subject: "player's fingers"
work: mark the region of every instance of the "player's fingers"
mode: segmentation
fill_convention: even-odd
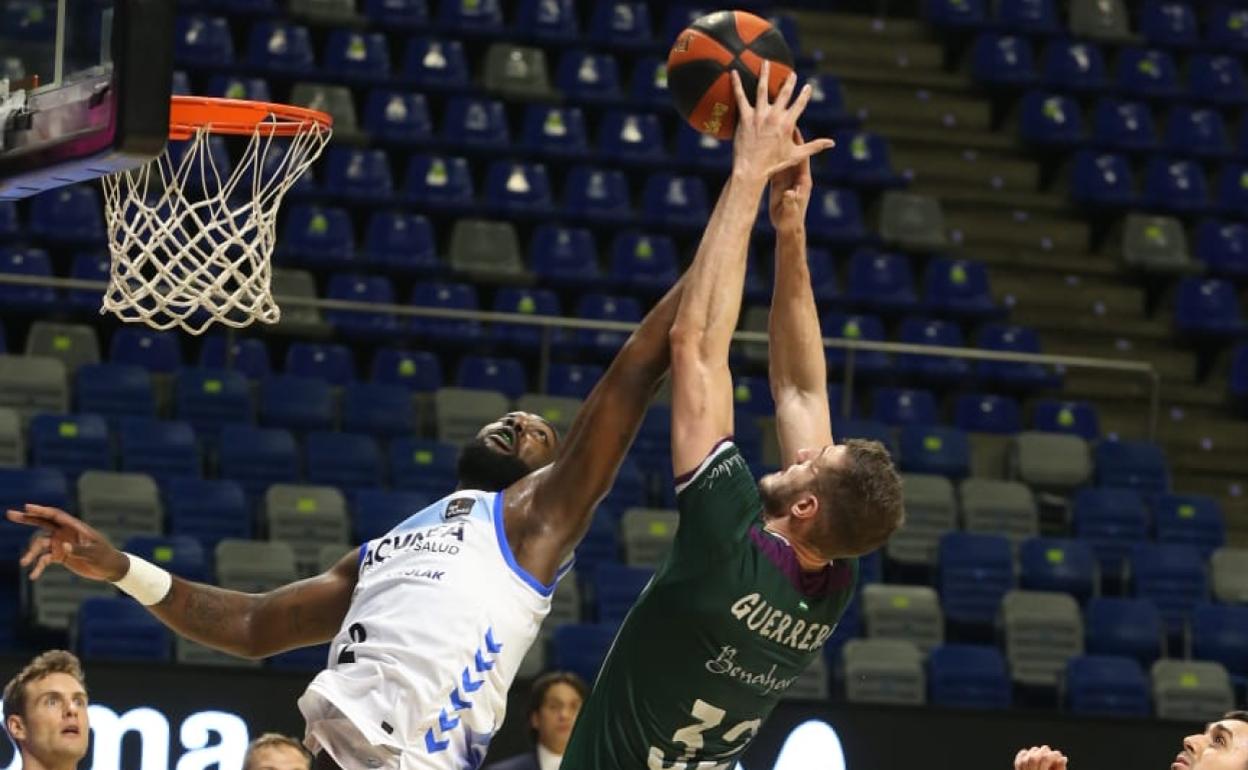
[[[782,84],[781,88],[776,97],[775,104],[778,108],[783,109],[788,108],[793,97],[793,93],[796,87],[797,79],[796,74],[791,72]]]
[[[734,68],[730,73],[730,78],[740,117],[743,119],[752,114],[753,110],[745,94],[743,84],[739,74]]]
[[[801,145],[798,149],[798,158],[802,160],[809,159],[815,155],[825,151],[831,149],[835,146],[835,142],[830,139],[816,139]]]
[[[759,74],[756,92],[756,104],[760,109],[764,107],[771,106],[768,97],[770,73],[770,64],[769,60],[764,59]]]
[[[34,538],[22,556],[19,560],[19,566],[24,567],[30,566],[38,556],[47,551],[51,540],[45,536],[39,536]]]
[[[806,83],[802,88],[798,94],[796,99],[788,110],[788,117],[794,124],[798,120],[803,113],[812,97],[813,89],[810,83]]]
[[[44,572],[48,565],[52,563],[52,557],[50,553],[44,553],[39,559],[30,575],[30,580],[37,580]]]
[[[15,523],[35,527],[40,527],[46,530],[52,529],[54,524],[45,517],[30,514],[20,511],[9,509],[6,513],[6,517],[11,521]]]

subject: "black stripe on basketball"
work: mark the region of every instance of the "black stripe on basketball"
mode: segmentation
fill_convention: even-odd
[[[776,28],[772,27],[759,36],[748,45],[748,49],[762,58],[782,63],[793,69],[794,65],[791,51],[781,33]],[[739,51],[733,49],[734,54],[739,56]]]
[[[707,91],[726,70],[724,66],[715,61],[707,59],[700,59],[671,68],[668,74],[669,83],[678,78],[682,84],[680,88],[670,89],[680,115],[688,117],[693,112]],[[738,60],[733,61],[743,78],[748,72]],[[755,78],[755,88],[758,83]]]
[[[735,22],[734,12],[728,11],[721,11],[704,16],[695,21],[691,26],[722,45],[735,56],[739,56],[747,47],[738,33]]]

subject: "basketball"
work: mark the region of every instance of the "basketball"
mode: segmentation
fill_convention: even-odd
[[[763,60],[770,60],[769,94],[773,99],[794,67],[792,54],[781,33],[765,19],[745,11],[719,11],[699,18],[678,35],[668,57],[668,85],[679,113],[698,131],[723,140],[732,139],[737,124],[737,110],[730,74],[734,68],[739,73],[747,99],[754,100]]]

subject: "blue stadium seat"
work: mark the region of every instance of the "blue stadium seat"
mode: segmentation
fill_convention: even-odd
[[[1064,678],[1065,707],[1073,714],[1097,717],[1149,717],[1152,713],[1150,698],[1150,682],[1139,662],[1133,658],[1115,655],[1082,655],[1068,659]]]
[[[746,375],[734,376],[734,407],[738,414],[744,414],[752,416],[770,416],[774,414],[775,407],[768,380],[763,377]]]
[[[1242,335],[1247,329],[1233,283],[1222,279],[1208,279],[1193,276],[1180,279],[1175,297],[1175,328],[1182,335],[1212,337]]]
[[[647,411],[640,426],[629,455],[648,475],[665,477],[669,475],[671,464],[670,458],[671,436],[671,409],[668,405],[654,404]]]
[[[974,320],[987,319],[1001,314],[1001,309],[992,296],[987,268],[980,261],[935,257],[929,260],[925,273],[924,288],[924,304],[928,311],[938,314],[946,314]]]
[[[434,499],[440,499],[455,487],[457,475],[456,471],[459,448],[442,442],[411,438],[401,438],[390,443],[388,458],[392,484],[395,489],[418,492],[430,495]]]
[[[439,499],[423,493],[407,491],[394,491],[377,488],[358,490],[353,497],[352,527],[354,540],[362,543],[381,537],[410,517]]]
[[[914,473],[928,473],[942,475],[955,479],[965,478],[970,473],[970,449],[967,434],[955,428],[939,426],[905,425],[900,428],[900,465],[903,471]]]
[[[1139,32],[1147,42],[1153,45],[1166,48],[1191,48],[1198,45],[1200,36],[1195,11],[1190,5],[1172,0],[1149,0],[1140,7],[1137,18]]]
[[[330,277],[327,289],[328,299],[378,304],[395,304],[393,284],[388,277],[349,273],[335,273]],[[349,333],[361,335],[389,335],[398,328],[398,321],[392,313],[379,312],[375,313],[332,309],[324,312],[325,320],[336,327]]]
[[[986,23],[988,17],[985,0],[933,0],[922,5],[923,15],[928,22],[937,27],[951,29],[973,29]]]
[[[614,641],[619,626],[612,624],[564,624],[556,627],[551,641],[548,665],[577,673],[584,681],[594,681]]]
[[[66,509],[71,509],[71,500],[68,482],[63,472],[53,468],[14,468],[0,467],[0,510],[22,510],[27,503],[32,503]],[[10,522],[6,517],[0,517],[0,556],[10,565],[17,561],[30,542],[32,534],[31,527]]]
[[[557,295],[551,289],[533,289],[514,287],[503,287],[496,292],[493,310],[499,312],[546,316],[562,316],[562,308]],[[541,347],[544,330],[540,326],[509,323],[496,323],[491,326],[492,337],[498,342],[512,349],[534,350]],[[552,330],[552,338],[557,335],[556,330]]]
[[[540,163],[527,163],[508,161],[497,161],[490,164],[486,174],[484,189],[484,200],[491,210],[503,216],[511,217],[549,213],[553,211],[551,188],[546,166]]]
[[[861,244],[870,237],[864,222],[859,198],[857,190],[826,188],[815,191],[807,218],[807,231],[811,241],[850,246]]]
[[[576,308],[576,317],[584,319],[627,322],[638,323],[642,317],[641,307],[637,300],[631,297],[593,293],[581,296]],[[585,351],[606,355],[613,355],[625,341],[628,335],[624,332],[583,329],[575,333],[577,345]]]
[[[1007,396],[984,394],[965,394],[958,397],[955,408],[955,426],[967,432],[989,433],[1010,435],[1022,431],[1021,409],[1017,400]]]
[[[514,22],[517,31],[524,37],[547,43],[571,43],[577,40],[579,33],[579,21],[574,0],[519,0]]]
[[[841,292],[836,264],[830,251],[820,247],[808,247],[807,254],[807,264],[812,292],[817,303],[838,302],[841,298]],[[767,282],[759,277],[763,288],[767,288]],[[747,285],[747,294],[749,289]]]
[[[976,534],[961,532],[950,532],[941,536],[938,549],[938,586],[945,617],[953,623],[972,626],[991,626],[997,618],[999,607],[1004,594],[1014,586],[1013,559],[1009,539],[1000,535]]]
[[[575,101],[592,102],[612,100],[620,97],[620,78],[617,60],[609,54],[598,54],[585,51],[567,51],[561,55],[557,65],[555,77],[556,87],[562,91],[565,97]]]
[[[954,383],[966,378],[971,374],[971,365],[964,359],[940,356],[927,356],[911,354],[903,354],[898,357],[898,369],[908,376],[936,383]],[[899,342],[915,345],[953,347],[963,347],[965,343],[959,326],[955,323],[943,320],[907,317],[900,323]]]
[[[1209,10],[1206,28],[1206,42],[1215,48],[1241,54],[1248,52],[1248,10],[1235,4],[1216,4]]]
[[[1103,98],[1096,103],[1093,112],[1093,140],[1096,145],[1112,150],[1130,152],[1145,152],[1159,148],[1156,126],[1151,111],[1146,102]]]
[[[1168,632],[1173,638],[1185,632],[1187,622],[1194,607],[1209,598],[1209,581],[1203,556],[1195,546],[1177,544],[1139,543],[1134,546],[1130,558],[1131,585],[1135,596],[1151,600],[1158,608]]]
[[[887,188],[904,185],[904,180],[893,171],[890,150],[886,140],[878,134],[864,131],[849,132],[836,135],[837,147],[826,154],[822,171],[816,171],[816,179],[825,176],[834,183],[847,183],[852,186],[874,188]]]
[[[306,462],[306,478],[310,483],[334,486],[345,490],[378,487],[383,481],[383,460],[381,448],[372,436],[344,432],[314,431],[308,434],[304,443]]]
[[[567,215],[599,224],[615,224],[628,220],[632,215],[627,181],[621,170],[582,166],[576,166],[569,170],[565,179],[563,207]]]
[[[617,525],[619,514],[628,508],[647,504],[649,494],[647,488],[649,482],[638,463],[632,457],[626,457],[619,469],[614,486],[606,498],[600,505],[600,509],[609,513],[614,512]]]
[[[190,424],[195,431],[202,435],[215,436],[223,423],[251,423],[254,412],[248,380],[240,373],[232,370],[199,368],[184,368],[179,370],[175,383],[174,402],[176,418]]]
[[[322,68],[334,78],[355,82],[368,83],[387,80],[390,73],[390,55],[388,41],[384,34],[377,32],[368,33],[344,28],[330,29],[323,51]]]
[[[550,285],[576,287],[595,286],[600,283],[602,276],[597,260],[597,247],[593,233],[588,228],[570,227],[554,224],[540,224],[534,230],[528,250],[529,264],[535,275]]]
[[[37,278],[53,278],[51,261],[47,252],[41,249],[11,246],[0,248],[0,273],[13,274]],[[40,311],[52,309],[58,303],[55,289],[48,287],[0,283],[0,306],[8,308]],[[99,296],[97,291],[96,300],[98,306]]]
[[[671,103],[671,96],[667,80],[666,57],[649,56],[639,59],[632,69],[630,95],[632,101],[649,108],[667,108]]]
[[[1215,109],[1185,105],[1176,105],[1170,111],[1166,124],[1164,142],[1166,151],[1179,156],[1191,156],[1204,159],[1223,159],[1231,156],[1233,151],[1222,115]]]
[[[327,382],[319,379],[286,375],[274,375],[261,380],[259,398],[259,422],[266,427],[299,431],[328,430],[334,421],[334,402],[332,388]]]
[[[363,128],[375,141],[399,144],[417,144],[430,142],[433,137],[433,126],[425,95],[408,91],[383,88],[373,88],[368,92],[363,115]]]
[[[805,125],[818,128],[835,128],[857,124],[857,116],[845,102],[841,81],[834,74],[828,73],[811,75],[806,81],[812,86],[812,95],[802,119]]]
[[[1158,49],[1128,48],[1119,53],[1116,72],[1118,87],[1122,92],[1130,96],[1153,100],[1163,100],[1178,97],[1183,93],[1183,87],[1179,80],[1174,60],[1168,52]]]
[[[1040,431],[1060,433],[1071,433],[1092,442],[1100,437],[1101,433],[1098,413],[1091,403],[1080,401],[1061,401],[1054,399],[1046,399],[1034,402],[1032,414],[1032,427]]]
[[[550,395],[584,399],[588,395],[603,373],[603,367],[587,364],[575,364],[557,363],[551,365],[546,386],[546,390]]]
[[[375,383],[400,386],[410,391],[430,393],[443,386],[443,377],[441,363],[435,354],[425,351],[403,350],[392,348],[382,348],[375,353],[371,368],[371,380]]]
[[[196,538],[184,535],[168,536],[141,535],[130,537],[124,544],[124,550],[156,564],[181,578],[201,582],[211,582],[211,572],[203,544]]]
[[[456,383],[459,387],[498,391],[514,401],[527,391],[527,375],[523,364],[519,359],[470,355],[461,359],[458,369]]]
[[[890,426],[913,425],[932,425],[940,422],[935,397],[931,391],[915,389],[888,387],[876,388],[872,395],[872,418]]]
[[[620,285],[647,292],[660,293],[672,286],[680,278],[675,243],[667,236],[637,231],[624,231],[612,240],[610,276]]]
[[[1145,494],[1166,492],[1170,482],[1169,469],[1163,449],[1157,444],[1145,441],[1117,440],[1100,442],[1093,451],[1097,483],[1102,486],[1135,489]]]
[[[293,342],[287,351],[284,372],[289,375],[317,378],[324,380],[335,386],[342,386],[355,379],[355,364],[351,351],[346,345],[327,343]]]
[[[470,82],[470,73],[462,43],[457,40],[438,37],[414,37],[405,48],[402,75],[420,89],[446,91],[456,91],[469,88]]]
[[[225,74],[216,74],[209,80],[208,95],[216,97],[251,100],[256,101],[272,101],[273,99],[268,80],[263,78],[236,76]]]
[[[700,177],[679,175],[664,172],[652,175],[645,182],[642,194],[642,213],[647,222],[661,226],[688,228],[703,228],[709,217],[710,211],[706,186]]]
[[[846,298],[852,303],[879,312],[904,312],[916,309],[919,304],[909,261],[904,255],[876,251],[868,249],[858,249],[851,255]]]
[[[476,290],[472,285],[463,283],[426,281],[414,284],[409,304],[421,307],[467,310],[480,310],[480,305]],[[410,331],[421,338],[449,344],[460,344],[477,340],[483,335],[478,321],[412,316],[408,322]]]
[[[369,261],[395,270],[426,275],[437,272],[443,267],[436,250],[434,231],[430,221],[423,215],[399,211],[384,211],[373,214],[369,220],[363,253]]]
[[[106,236],[103,218],[103,205],[98,190],[93,186],[80,184],[61,187],[33,197],[30,204],[29,229],[32,234],[39,238],[54,244],[82,244],[97,246],[104,242]]]
[[[111,267],[111,256],[106,252],[89,251],[75,254],[71,264],[70,277],[78,280],[97,281],[108,281]],[[67,301],[69,306],[76,310],[98,312],[101,306],[101,293],[97,290],[79,290],[67,291]]]
[[[929,653],[927,663],[928,685],[928,702],[935,706],[975,709],[1008,709],[1012,704],[1012,686],[1006,661],[1000,650],[994,646],[957,644],[935,646]]]
[[[489,35],[504,32],[504,17],[500,0],[444,0],[439,3],[438,22],[441,26],[458,33]]]
[[[228,21],[223,17],[198,14],[178,15],[174,35],[174,60],[180,66],[209,69],[227,66],[233,63],[235,56],[232,36]]]
[[[1241,344],[1233,351],[1231,367],[1229,378],[1229,388],[1233,397],[1240,401],[1248,400],[1248,344]]]
[[[199,363],[201,367],[219,370],[229,369],[237,372],[251,380],[258,380],[268,375],[272,371],[268,348],[263,339],[253,338],[236,339],[233,344],[227,348],[227,338],[221,334],[212,334],[204,337],[200,352]]]
[[[342,395],[342,424],[345,431],[369,434],[384,438],[392,438],[414,434],[417,429],[411,391],[399,385],[353,382],[344,387]]]
[[[248,65],[256,70],[279,75],[299,76],[312,74],[316,68],[308,29],[301,25],[269,20],[256,22],[252,27],[248,43]]]
[[[1157,540],[1162,543],[1194,545],[1201,553],[1203,558],[1208,559],[1212,552],[1226,543],[1226,524],[1217,499],[1206,495],[1182,494],[1161,494],[1155,498],[1153,506]]]
[[[1207,603],[1196,605],[1191,615],[1191,657],[1200,660],[1214,660],[1225,666],[1235,684],[1242,686],[1248,676],[1248,607],[1237,605],[1231,606]]]
[[[385,151],[380,149],[367,149],[337,145],[330,147],[323,162],[325,170],[324,191],[333,197],[356,203],[369,203],[374,204],[388,202],[394,195],[394,185],[388,157]]]
[[[178,337],[173,332],[157,331],[145,328],[124,327],[115,331],[111,339],[109,361],[113,363],[143,367],[153,373],[166,374],[174,372],[182,363],[182,355]]]
[[[349,265],[355,261],[355,241],[350,215],[345,208],[334,206],[320,206],[296,203],[289,208],[281,240],[280,253],[290,256],[293,261],[320,267],[335,267]]]
[[[822,333],[827,337],[869,341],[885,341],[884,325],[880,318],[872,315],[832,313],[823,317],[821,324]],[[862,375],[870,377],[887,373],[892,370],[892,360],[890,354],[880,351],[862,351],[855,351],[854,358],[855,370]],[[827,362],[830,369],[841,369],[846,364],[847,350],[830,346],[827,350]]]
[[[251,539],[253,529],[251,517],[242,486],[231,480],[205,480],[186,478],[174,478],[162,487],[165,511],[171,536],[190,536],[200,541],[211,551],[220,540],[227,538]]]
[[[1096,593],[1099,585],[1099,567],[1092,549],[1088,543],[1078,540],[1057,538],[1033,537],[1025,540],[1019,545],[1019,576],[1021,588],[1034,591],[1053,591],[1071,594],[1082,604]]]
[[[1085,617],[1085,634],[1087,653],[1092,654],[1125,656],[1131,658],[1148,668],[1162,654],[1164,647],[1164,633],[1162,619],[1157,607],[1150,600],[1135,598],[1107,597],[1094,597],[1087,602]]]
[[[117,364],[87,364],[79,367],[75,375],[75,402],[79,412],[97,414],[110,418],[155,416],[156,404],[150,374],[142,367]]]
[[[130,418],[121,422],[119,447],[121,464],[121,470],[134,473],[143,473],[151,476],[162,485],[172,478],[181,477],[199,478],[202,474],[202,460],[194,429],[188,422],[156,420],[148,418]]]
[[[73,630],[76,650],[81,657],[88,660],[114,660],[155,662],[167,662],[171,660],[172,644],[172,632],[145,608],[127,597],[97,597],[86,598],[79,607]]]
[[[588,154],[589,144],[583,111],[576,107],[531,104],[526,107],[521,134],[521,147],[528,152],[563,158],[581,158]]]
[[[102,417],[89,414],[67,415],[37,414],[31,420],[29,426],[29,439],[32,464],[36,466],[54,467],[62,471],[72,481],[86,470],[112,470],[114,466],[113,451],[107,423]]]
[[[1008,30],[1031,35],[1053,35],[1059,31],[1060,24],[1054,0],[1000,0],[995,6],[995,20],[997,24]]]
[[[1075,535],[1091,544],[1096,554],[1104,577],[1115,579],[1120,575],[1126,558],[1134,545],[1148,539],[1149,517],[1144,501],[1138,492],[1128,489],[1098,488],[1086,488],[1078,491],[1073,500],[1073,527]]]
[[[1076,152],[1072,160],[1070,179],[1070,198],[1076,205],[1094,208],[1126,208],[1134,206],[1137,200],[1132,170],[1128,158],[1124,155],[1087,149],[1083,149]]]
[[[1045,86],[1059,90],[1083,93],[1095,93],[1105,90],[1109,84],[1107,70],[1101,50],[1095,45],[1087,42],[1064,39],[1051,41],[1046,47],[1042,62]]]
[[[249,499],[254,501],[263,496],[269,485],[281,483],[293,483],[299,480],[299,455],[294,437],[288,430],[274,428],[259,428],[248,425],[226,425],[220,430],[218,469],[220,477],[237,482]]]
[[[1041,91],[1030,91],[1023,96],[1019,109],[1020,136],[1024,142],[1042,147],[1061,148],[1073,147],[1084,142],[1084,130],[1082,113],[1077,103],[1072,97],[1061,94]]]
[[[588,37],[596,45],[618,48],[646,48],[653,44],[651,21],[647,3],[622,0],[611,0],[607,2],[598,2],[595,6],[589,22]]]
[[[506,149],[510,143],[510,137],[506,114],[502,102],[496,99],[461,95],[451,97],[445,107],[441,138],[446,143],[478,150]]]
[[[1029,389],[1042,389],[1060,386],[1061,378],[1051,369],[1039,364],[985,361],[976,365],[976,372],[979,379],[1005,387]],[[988,350],[1033,353],[1041,353],[1039,338],[1035,331],[1030,328],[1000,323],[992,323],[981,327],[976,342],[977,347]]]
[[[658,162],[666,160],[668,153],[659,117],[652,113],[621,110],[610,110],[603,116],[598,133],[597,148],[606,158],[615,163]]]
[[[21,224],[19,220],[17,207],[15,202],[11,201],[0,202],[0,240],[7,240],[16,236],[21,230]]]
[[[598,565],[594,575],[593,592],[599,623],[620,623],[635,603],[642,590],[654,574],[651,568],[635,567],[607,563]]]
[[[1223,106],[1241,106],[1248,103],[1248,79],[1245,75],[1244,66],[1238,58],[1231,56],[1201,53],[1195,53],[1188,59],[1188,84],[1192,97],[1198,101]]]
[[[457,211],[469,211],[474,205],[475,189],[467,159],[462,157],[424,154],[413,155],[408,164],[404,180],[404,195],[410,203],[436,210]]]
[[[1240,163],[1235,163],[1224,166],[1219,174],[1216,206],[1228,215],[1233,217],[1242,216],[1244,211],[1248,211],[1248,164]]]

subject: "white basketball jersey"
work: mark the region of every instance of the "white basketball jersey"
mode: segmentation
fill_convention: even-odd
[[[517,565],[504,533],[503,494],[461,490],[406,519],[386,535],[360,546],[358,581],[348,613],[330,648],[328,668],[315,677],[299,704],[309,723],[309,747],[326,749],[344,769],[394,767],[400,770],[474,770],[482,764],[488,744],[504,719],[507,691],[550,608],[554,585],[544,585]],[[319,733],[314,722],[325,722],[326,702],[342,714],[368,743],[381,748],[395,761],[380,761],[368,751],[356,752],[348,747],[361,742]]]

